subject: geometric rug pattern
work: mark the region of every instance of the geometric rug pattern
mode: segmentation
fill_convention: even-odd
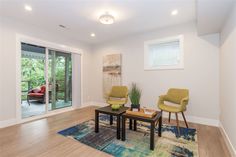
[[[109,125],[109,117],[106,115],[100,115],[99,120],[100,120],[99,127],[99,133],[94,133],[94,120],[90,120],[77,125],[58,132],[60,134],[66,137],[71,138],[89,146],[112,155],[116,157],[198,157],[198,151],[197,134],[196,129],[188,128],[190,129],[180,127],[180,134],[178,134],[176,126],[164,125],[162,127],[162,137],[158,137],[158,126],[155,130],[155,148],[153,151],[149,149],[150,135],[150,124],[139,122],[137,120],[137,131],[130,130],[126,127],[126,141],[116,140],[116,129],[115,118],[113,125]]]

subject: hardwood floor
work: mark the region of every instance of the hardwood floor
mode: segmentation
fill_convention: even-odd
[[[71,157],[75,156],[86,157],[90,156],[103,157],[107,157],[112,156],[97,150],[73,140],[62,136],[57,134],[57,132],[64,129],[82,122],[90,119],[94,117],[94,111],[95,107],[88,107],[86,108],[80,109],[64,113],[43,119],[22,124],[6,128],[0,129],[0,156],[3,157],[66,157],[64,156]],[[189,127],[196,128],[198,132],[198,136],[199,152],[200,157],[230,157],[229,153],[226,147],[219,129],[220,128],[203,125],[189,123]],[[180,126],[185,126],[184,122],[180,122]],[[168,123],[168,120],[165,119],[163,123]],[[170,121],[175,125],[175,120]]]

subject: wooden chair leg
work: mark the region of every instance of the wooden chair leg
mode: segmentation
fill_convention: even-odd
[[[171,112],[169,112],[169,120],[168,120],[170,124]]]
[[[185,123],[187,128],[189,128],[188,125],[187,121],[186,120],[185,116],[183,112],[181,112]]]
[[[178,117],[178,113],[175,113],[176,117],[177,126],[178,134],[180,134],[179,123]]]

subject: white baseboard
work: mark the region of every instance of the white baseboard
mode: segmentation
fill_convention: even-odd
[[[37,116],[31,117],[24,119],[23,119],[17,123],[23,123],[31,121],[40,119],[49,117],[55,115],[66,112],[71,111],[77,109],[77,108],[72,107],[68,107],[66,108],[59,109],[52,111],[51,111],[46,114]]]
[[[201,124],[213,126],[219,126],[219,121],[215,119],[204,118],[200,117],[192,116],[186,116],[187,121],[189,122]],[[69,109],[61,110],[55,110],[55,112],[53,112],[47,115],[48,116],[43,115],[39,117],[34,117],[30,118],[27,120],[22,120],[20,123],[29,121],[50,116],[64,112],[66,112],[77,108],[67,108]],[[0,121],[0,128],[1,128],[17,124],[17,120],[15,119],[8,119],[10,120]],[[104,106],[109,105],[103,102],[99,102],[91,101],[90,102],[86,102],[81,105],[81,107],[96,106]],[[168,113],[166,112],[164,112],[163,117],[168,118]],[[183,120],[182,116],[179,116],[179,120]],[[172,113],[172,119],[176,118],[175,117]]]
[[[103,102],[89,101],[90,102],[86,102],[82,104],[82,107],[94,106],[103,107],[109,105]]]
[[[33,117],[25,118],[27,119],[18,120],[15,118],[10,119],[6,120],[0,121],[0,128],[3,128],[18,124],[27,122],[35,120],[44,118],[48,117],[62,113],[70,111],[81,108],[90,106],[96,104],[95,102],[86,102],[81,105],[81,107],[77,106],[75,107],[71,107],[60,109],[55,110],[48,113],[49,114],[41,115]]]
[[[188,123],[189,122],[200,124],[212,126],[214,126],[218,127],[219,125],[219,120],[206,118],[194,116],[186,115],[186,119]],[[163,116],[164,118],[168,118],[169,114],[167,112],[163,112]],[[181,114],[179,114],[178,118],[180,118],[178,119],[182,121],[184,120]],[[175,114],[171,114],[171,119],[175,120]]]
[[[188,115],[187,114],[186,118],[188,122],[190,122],[200,124],[206,125],[219,127],[219,120],[217,119],[213,119],[200,117]],[[98,102],[92,101],[88,103],[90,103],[90,105],[97,106],[102,106],[100,107],[104,106],[109,105],[103,102]],[[164,118],[168,118],[168,114],[167,112],[163,112],[163,116]],[[179,120],[183,121],[182,115],[181,114],[177,117],[179,117]],[[171,119],[175,119],[175,115],[173,114],[172,113]]]
[[[0,128],[8,127],[9,126],[14,125],[18,122],[17,121],[14,117],[13,119],[11,119],[0,121]]]
[[[66,112],[70,111],[83,107],[83,106],[79,107],[71,107],[60,109],[55,110],[50,112],[46,114],[33,117],[31,117],[24,119],[18,120],[15,118],[7,120],[0,121],[0,128],[3,128],[18,124],[19,124],[31,121],[40,119],[49,117],[55,115]]]
[[[88,101],[90,102],[85,102],[80,106],[82,107],[95,106],[94,104],[96,104],[94,101]],[[95,105],[97,106],[99,105]]]
[[[224,140],[227,146],[227,148],[228,148],[230,153],[232,157],[236,157],[236,150],[233,146],[231,142],[227,133],[226,132],[226,131],[223,126],[221,122],[219,122],[219,127]]]

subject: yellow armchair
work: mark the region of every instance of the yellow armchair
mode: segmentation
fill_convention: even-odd
[[[169,89],[166,95],[162,95],[159,97],[158,106],[161,111],[164,111],[169,112],[169,121],[170,123],[171,113],[175,113],[176,117],[178,131],[179,131],[179,127],[178,114],[179,113],[181,112],[185,122],[187,129],[188,127],[188,125],[186,119],[184,115],[184,111],[186,111],[186,107],[188,103],[189,99],[189,93],[188,89],[182,89],[173,88]]]
[[[125,86],[113,86],[110,93],[109,92],[107,100],[106,102],[110,105],[120,105],[122,106],[126,104],[128,100],[128,88]],[[110,115],[110,125],[114,124],[113,123],[113,117],[114,116]]]
[[[110,93],[108,94],[107,103],[111,105],[123,105],[127,103],[128,99],[128,88],[125,86],[113,86]]]

